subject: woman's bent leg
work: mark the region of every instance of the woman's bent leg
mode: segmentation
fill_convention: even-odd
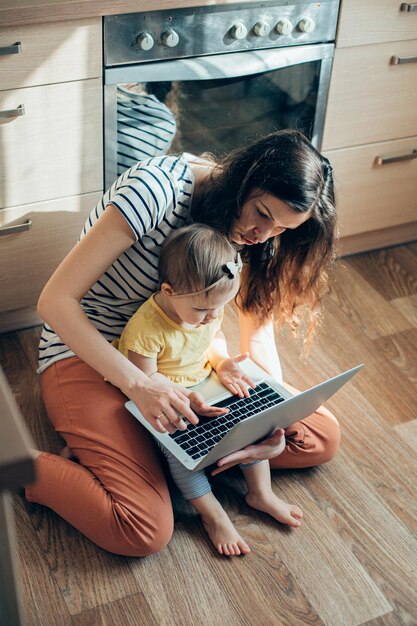
[[[173,528],[173,517],[170,497],[160,462],[150,436],[124,407],[126,397],[76,356],[50,366],[42,375],[41,379],[44,402],[51,421],[78,459],[79,463],[52,454],[42,453],[37,458],[37,481],[26,488],[26,497],[30,500],[50,507],[100,547],[114,553],[131,556],[146,556],[163,548],[169,541]]]
[[[315,413],[287,428],[285,433],[286,439],[286,448],[282,454],[270,460],[270,465],[272,469],[281,468],[301,468],[310,467],[322,464],[330,460],[337,454],[340,443],[340,429],[336,418],[325,407],[320,407]]]

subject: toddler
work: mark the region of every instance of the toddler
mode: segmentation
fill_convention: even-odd
[[[191,390],[193,386],[203,381],[214,368],[223,385],[234,394],[241,397],[250,395],[248,388],[255,386],[238,365],[248,354],[230,357],[221,328],[224,305],[235,297],[239,289],[241,265],[239,254],[224,236],[210,227],[200,224],[194,224],[176,230],[166,239],[161,248],[159,263],[160,290],[141,306],[126,326],[117,345],[118,349],[149,377],[162,379],[168,384],[180,384],[197,413],[205,416],[224,414],[228,410],[212,407],[208,410],[199,410],[200,403],[204,404],[201,395]],[[230,556],[250,553],[250,548],[234,527],[227,514],[213,494],[204,470],[193,472],[185,467],[163,446],[172,475],[182,494],[199,511],[204,526],[212,542],[220,554]],[[248,488],[245,500],[249,506],[269,514],[280,522],[296,527],[301,524],[302,512],[300,507],[287,504],[272,492],[269,461],[254,462],[241,466]],[[284,430],[282,432],[282,451],[285,446]],[[173,426],[164,426],[172,432]]]

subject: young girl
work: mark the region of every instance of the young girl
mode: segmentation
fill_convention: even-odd
[[[191,405],[201,415],[218,415],[228,411],[205,405],[203,397],[188,388],[201,382],[214,370],[223,384],[233,393],[241,397],[249,395],[248,388],[255,385],[238,366],[248,355],[242,354],[232,358],[228,354],[225,338],[220,329],[225,304],[236,296],[239,289],[241,264],[240,256],[224,236],[210,227],[197,223],[174,231],[165,241],[161,248],[159,263],[160,290],[141,306],[126,326],[117,345],[120,351],[149,377],[162,383],[182,385]],[[173,478],[185,498],[190,501],[200,514],[207,533],[220,554],[231,555],[247,554],[251,549],[237,532],[227,514],[214,496],[204,470],[193,472],[187,469],[165,448],[161,446],[167,458]],[[252,507],[270,514],[279,521],[294,527],[301,525],[302,512],[299,507],[288,504],[277,497],[272,491],[269,464],[267,460],[240,466],[248,485],[246,501]],[[179,429],[185,429],[185,422],[177,424]],[[282,429],[282,450],[286,447]],[[176,429],[171,426],[166,429],[172,432]]]

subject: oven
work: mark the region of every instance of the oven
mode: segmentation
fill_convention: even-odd
[[[333,55],[339,5],[339,0],[322,0],[318,2],[291,2],[273,0],[235,5],[220,5],[109,16],[104,18],[104,141],[105,187],[109,187],[120,174],[138,160],[167,153],[188,152],[194,154],[210,152],[219,157],[229,151],[273,130],[291,128],[302,130],[320,150]]]

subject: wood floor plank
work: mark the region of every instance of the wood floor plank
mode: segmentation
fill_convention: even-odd
[[[303,508],[304,518],[302,526],[298,529],[286,533],[281,538],[277,523],[266,516],[258,514],[270,542],[275,545],[280,557],[290,570],[324,624],[331,626],[354,626],[390,611],[392,607],[381,591],[340,535],[337,528],[332,528],[321,509],[301,483],[299,474],[274,472],[274,490],[284,500],[299,504]],[[321,472],[314,472],[313,483],[319,473],[331,475],[331,469],[322,468]]]
[[[261,527],[245,514],[241,515],[241,507],[236,508],[236,497],[230,497],[232,489],[229,477],[221,476],[214,480],[215,493],[225,508],[231,515],[240,533],[251,543],[252,551],[247,557],[229,558],[220,556],[209,541],[199,517],[191,506],[183,500],[176,489],[172,491],[176,523],[173,539],[160,558],[153,557],[145,563],[135,562],[135,572],[145,595],[159,624],[187,625],[204,624],[208,626],[228,623],[234,625],[273,624],[277,626],[300,626],[304,624],[323,626],[321,621],[300,589],[292,574],[283,564],[279,555],[269,542]]]
[[[382,353],[386,360],[392,363],[402,376],[406,378],[416,393],[417,389],[417,328],[406,331],[400,332],[393,334],[388,337],[382,337],[374,341],[377,350],[381,356]],[[417,400],[414,403],[414,412],[417,408]]]
[[[359,626],[404,626],[403,620],[397,615],[393,611],[382,616],[366,622]]]
[[[390,248],[372,251],[364,254],[355,255],[344,260],[347,265],[357,270],[366,280],[371,285],[384,297],[388,300],[411,295],[417,293],[417,256],[409,246],[403,245]]]
[[[414,455],[417,448],[417,419],[408,422],[395,427],[395,431],[409,447]]]
[[[317,471],[312,479],[308,474],[304,476],[303,485],[312,496],[326,517],[328,524],[343,540],[383,593],[397,614],[402,616],[407,625],[413,613],[417,618],[417,573],[415,567],[417,551],[417,539],[413,534],[417,529],[417,521],[409,528],[394,514],[385,500],[370,490],[366,481],[354,462],[343,451],[332,463],[332,472]]]
[[[19,574],[22,608],[23,612],[24,626],[49,626],[54,625],[71,626],[71,618],[67,607],[54,578],[49,569],[48,564],[35,532],[30,522],[29,516],[21,498],[15,495],[14,506],[18,555],[20,563]]]
[[[123,557],[110,554],[92,544],[76,530],[52,512],[41,507],[37,507],[37,512],[32,517],[32,523],[36,529],[39,543],[70,613],[75,614],[139,592],[140,590],[131,570],[129,559]]]
[[[332,286],[329,296],[345,314],[353,324],[363,331],[368,338],[373,339],[411,328],[412,324],[399,310],[392,306],[390,302],[374,288],[369,283],[358,271],[342,262],[339,262],[336,267],[332,281]]]
[[[177,522],[173,539],[167,548],[160,554],[132,564],[134,574],[157,622],[162,626],[176,624],[192,625],[204,622],[204,617],[209,615],[213,623],[238,623],[240,616],[239,605],[235,606],[226,601],[218,580],[207,570],[207,560],[213,558],[195,525],[195,520],[189,518],[185,527],[181,522]]]
[[[395,307],[413,326],[415,329],[417,326],[417,295],[413,295],[402,298],[398,298],[391,300],[391,305]]]
[[[154,618],[145,597],[141,593],[137,593],[121,600],[117,600],[95,608],[84,611],[72,617],[72,626],[158,626],[158,622]]]

